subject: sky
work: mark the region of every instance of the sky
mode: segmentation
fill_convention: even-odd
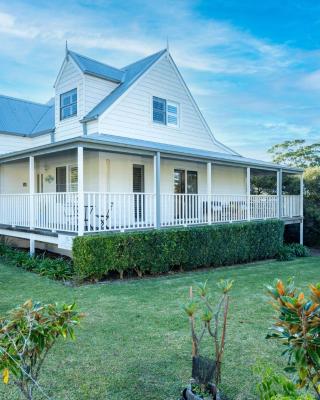
[[[0,94],[46,103],[54,95],[53,85],[64,57],[65,41],[72,50],[115,66],[120,67],[165,48],[168,37],[170,52],[213,132],[216,138],[243,155],[268,160],[267,148],[284,140],[303,139],[310,143],[320,139],[320,0],[277,0],[259,1],[253,0],[167,1],[110,1],[106,0],[56,1],[0,1]]]

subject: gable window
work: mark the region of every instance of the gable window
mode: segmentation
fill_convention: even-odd
[[[165,125],[172,126],[178,126],[179,112],[179,104],[175,103],[168,100],[156,97],[153,97],[153,122]]]
[[[166,101],[167,100],[156,97],[153,97],[153,121],[158,123],[165,124],[166,124]]]
[[[61,120],[77,115],[77,89],[74,89],[70,91],[60,95],[60,120]]]
[[[167,124],[177,126],[178,124],[178,104],[176,103],[171,102],[167,101]]]

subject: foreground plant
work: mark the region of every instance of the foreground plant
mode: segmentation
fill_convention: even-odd
[[[275,373],[271,368],[265,368],[257,367],[254,371],[261,376],[261,380],[257,386],[258,391],[260,400],[315,400],[310,394],[301,394],[298,390],[296,385],[289,378],[284,375]]]
[[[74,329],[78,324],[83,315],[76,311],[75,304],[67,305],[59,307],[55,304],[49,304],[43,305],[39,303],[34,303],[30,300],[22,305],[11,311],[4,317],[0,319],[0,370],[2,374],[4,385],[12,381],[20,390],[25,399],[32,400],[35,387],[39,389],[46,398],[48,397],[38,383],[39,375],[44,362],[50,350],[54,345],[59,337],[74,339]]]
[[[207,282],[198,285],[194,298],[192,286],[190,289],[190,301],[183,307],[189,318],[191,331],[192,343],[193,371],[193,377],[199,380],[199,376],[194,376],[200,353],[200,344],[206,332],[212,337],[215,358],[213,372],[213,380],[217,386],[221,381],[221,367],[225,346],[227,323],[227,319],[229,308],[229,293],[233,285],[233,280],[222,280],[217,284],[222,293],[216,307],[212,303],[210,293]],[[204,360],[208,365],[201,367],[202,383],[207,384],[211,373],[209,360]],[[199,326],[197,332],[197,322]],[[202,375],[207,373],[207,377]]]
[[[284,370],[295,374],[298,388],[312,386],[317,395],[320,400],[320,282],[316,285],[310,285],[311,296],[307,299],[302,291],[298,294],[292,279],[285,286],[281,280],[276,280],[272,286],[267,286],[268,291],[273,299],[273,306],[277,310],[278,314],[276,321],[272,328],[273,333],[266,336],[268,338],[277,339],[285,346],[285,350],[282,354],[286,355],[288,359],[288,366]]]

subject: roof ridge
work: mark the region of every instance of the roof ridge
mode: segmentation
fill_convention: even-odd
[[[32,134],[35,133],[36,129],[39,125],[40,123],[44,118],[51,110],[54,106],[55,105],[51,105],[42,115],[37,122],[34,127],[31,131],[30,133]]]
[[[153,54],[125,67],[127,70],[121,69],[125,74],[125,78],[123,82],[118,86],[95,106],[92,110],[91,109],[82,120],[82,123],[96,118],[102,113],[122,95],[132,84],[136,81],[156,62],[163,56],[167,50],[166,49],[159,52]],[[134,66],[138,65],[140,62],[141,66],[138,71],[134,71]]]
[[[100,64],[109,67],[107,68],[111,68],[120,72],[123,72],[122,69],[115,67],[111,65],[87,56],[81,54],[73,51],[72,50],[68,50],[68,53],[73,54],[74,54],[81,57],[86,59]]]
[[[19,101],[21,102],[33,104],[42,106],[51,108],[50,107],[52,106],[38,102],[33,101],[19,98],[11,96],[0,94],[0,98],[5,98],[11,100]]]

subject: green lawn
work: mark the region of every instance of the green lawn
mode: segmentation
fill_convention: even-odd
[[[265,340],[265,335],[272,320],[273,311],[267,301],[263,286],[277,277],[284,279],[295,275],[297,285],[303,289],[307,288],[308,283],[320,280],[320,258],[312,257],[286,263],[268,262],[172,275],[163,277],[85,286],[72,288],[36,275],[5,265],[0,265],[0,283],[1,293],[0,310],[1,314],[29,298],[46,302],[77,302],[80,310],[86,312],[87,316],[78,330],[76,342],[60,342],[47,360],[40,382],[50,396],[57,400],[107,399],[112,400],[137,400],[148,399],[159,400],[178,399],[180,389],[188,382],[191,367],[190,356],[191,347],[187,319],[179,306],[188,297],[188,286],[208,278],[211,288],[221,278],[231,278],[235,280],[230,315],[223,375],[223,390],[233,399],[255,399],[255,380],[251,367],[260,361],[281,369],[284,362],[278,355],[280,350],[276,343]],[[19,399],[15,388],[5,388],[0,382],[0,399]]]

